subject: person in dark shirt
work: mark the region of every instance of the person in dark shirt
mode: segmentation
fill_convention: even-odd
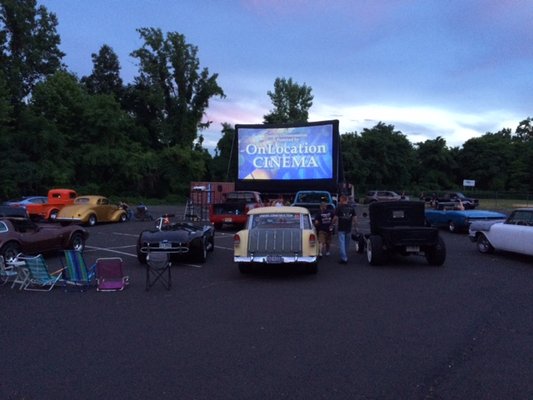
[[[339,249],[339,263],[347,264],[348,260],[348,256],[349,244],[351,240],[351,232],[353,227],[355,227],[356,217],[356,212],[354,207],[348,204],[348,200],[346,195],[341,195],[339,199],[339,204],[335,211],[335,214],[333,222],[337,229]]]
[[[314,222],[318,234],[319,250],[319,258],[323,255],[330,256],[330,248],[331,240],[333,229],[333,224],[334,212],[328,209],[326,203],[322,201],[319,212],[315,215]]]

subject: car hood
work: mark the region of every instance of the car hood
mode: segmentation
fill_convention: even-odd
[[[505,219],[506,215],[502,213],[493,211],[483,210],[466,210],[462,211],[458,211],[456,212],[464,215],[469,219]]]
[[[496,219],[492,220],[480,220],[472,222],[469,228],[470,233],[471,232],[478,231],[489,231],[491,227],[495,224],[499,224],[503,223],[506,219]]]

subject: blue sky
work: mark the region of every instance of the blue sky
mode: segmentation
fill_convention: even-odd
[[[166,0],[37,0],[58,16],[65,65],[80,77],[92,73],[91,53],[96,53],[104,43],[113,48],[121,63],[121,77],[129,83],[138,71],[136,61],[128,54],[142,46],[136,28],[152,27],[185,35],[187,42],[198,47],[199,66],[219,75],[218,81],[228,97],[211,101],[205,118],[214,122],[204,134],[207,148],[214,148],[221,135],[221,123],[258,124],[273,109],[268,93],[279,76],[311,87],[314,100],[310,112],[310,121],[338,119],[341,133],[371,128],[381,121],[393,125],[414,143],[442,136],[449,146],[461,146],[467,139],[505,128],[515,129],[519,122],[533,115],[533,1],[526,0]]]

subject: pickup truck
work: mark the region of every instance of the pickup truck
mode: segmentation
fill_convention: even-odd
[[[327,205],[328,209],[335,210],[335,204],[331,195],[329,191],[319,191],[308,190],[304,191],[300,191],[296,193],[292,206],[296,206],[303,207],[307,208],[313,217],[320,209],[320,204],[324,201]]]
[[[209,215],[210,221],[215,227],[215,229],[221,229],[224,224],[227,224],[242,227],[246,224],[248,211],[255,208],[263,206],[262,198],[259,192],[253,191],[236,191],[232,192],[228,192],[225,196],[225,201],[221,203],[216,203],[211,205]]]
[[[47,203],[41,204],[29,204],[26,208],[28,214],[31,219],[40,221],[55,220],[60,209],[67,205],[73,204],[77,194],[74,190],[68,189],[51,189],[48,193],[48,199]]]
[[[467,197],[463,193],[459,192],[446,192],[438,196],[436,202],[432,199],[434,203],[434,207],[438,209],[453,209],[458,207],[460,201],[463,205],[464,209],[475,209],[479,204],[479,200],[477,199]]]

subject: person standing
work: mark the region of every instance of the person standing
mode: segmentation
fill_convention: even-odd
[[[320,205],[320,209],[318,213],[314,216],[314,223],[316,227],[318,235],[319,249],[319,258],[323,255],[330,256],[330,247],[333,228],[333,222],[334,214],[333,210],[327,208],[327,203],[323,202]]]
[[[333,223],[337,228],[339,251],[339,263],[343,264],[347,264],[348,260],[348,253],[351,236],[352,227],[354,227],[356,222],[356,212],[354,207],[348,204],[348,200],[346,195],[341,195],[339,199],[339,204],[336,209]]]

